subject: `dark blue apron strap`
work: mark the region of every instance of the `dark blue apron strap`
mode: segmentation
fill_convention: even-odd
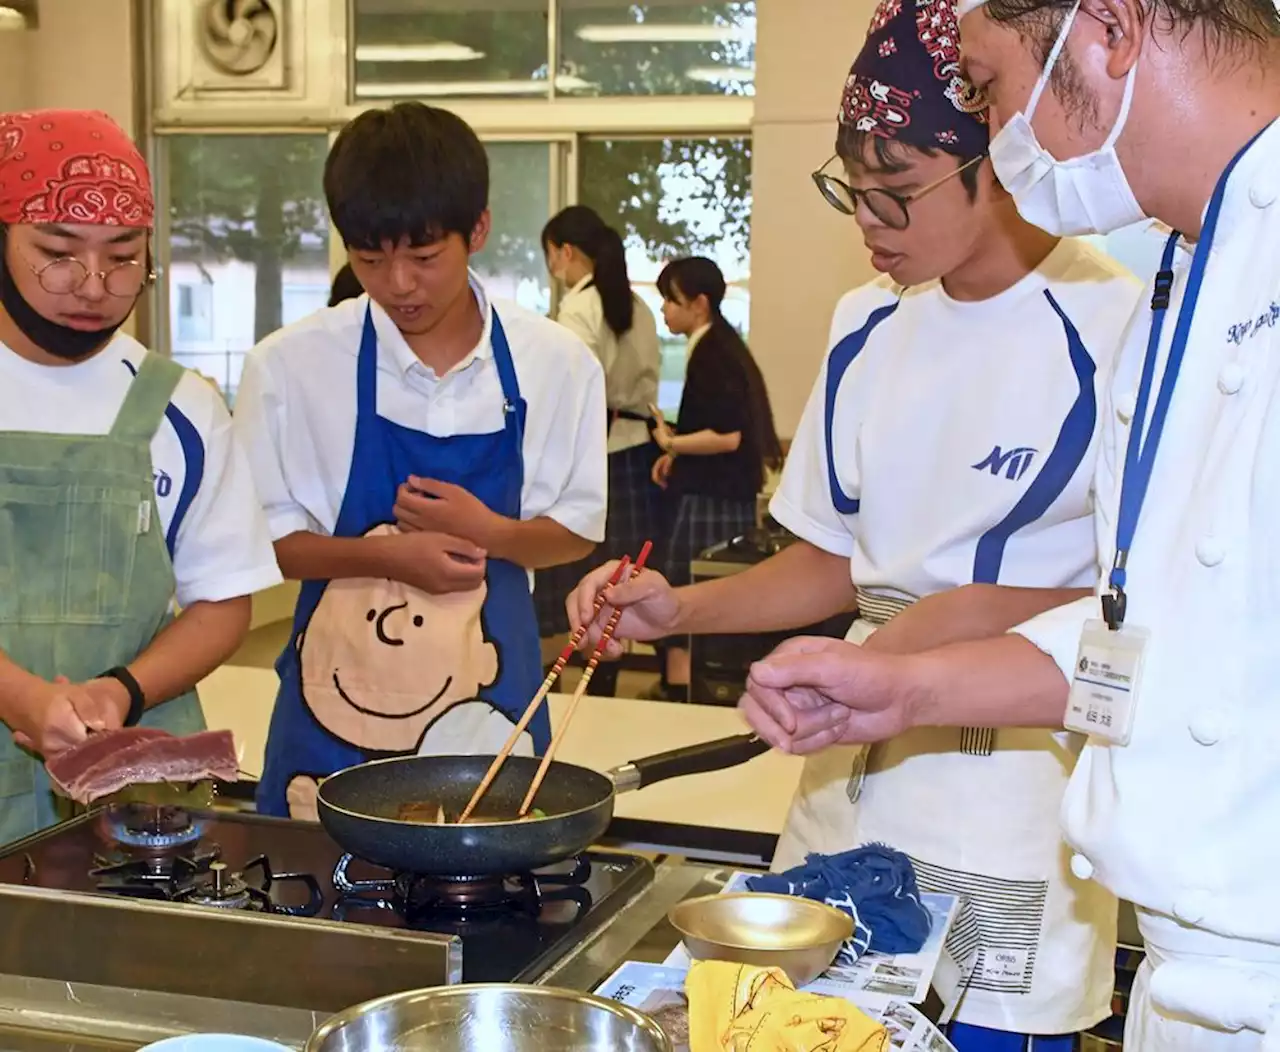
[[[362,420],[370,419],[376,414],[377,402],[377,374],[378,340],[372,312],[372,302],[366,309],[358,357],[357,372],[357,428]]]
[[[845,373],[864,348],[872,332],[898,309],[899,301],[875,311],[870,315],[862,328],[844,337],[831,351],[828,359],[826,381],[824,419],[825,451],[828,478],[833,505],[841,515],[856,514],[860,507],[860,500],[849,496],[842,491],[836,470],[833,444],[835,405],[838,392]]]
[[[491,332],[491,343],[504,401],[504,428],[509,438],[514,444],[514,454],[518,465],[520,488],[522,492],[524,483],[523,462],[523,440],[527,407],[522,397],[506,333],[496,309],[490,308],[492,321]]]

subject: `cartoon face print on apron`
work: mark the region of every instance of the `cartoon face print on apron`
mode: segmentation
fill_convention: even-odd
[[[131,385],[108,435],[0,432],[0,649],[24,669],[49,681],[61,674],[78,683],[135,660],[171,620],[175,583],[172,563],[155,505],[151,443],[185,370],[168,359],[148,353]],[[42,760],[17,746],[7,728],[0,727],[0,843],[28,835],[65,817],[63,805],[53,794]],[[183,735],[204,729],[204,719],[193,691],[148,710],[142,723]]]
[[[337,738],[372,752],[402,753],[417,750],[427,731],[449,708],[474,697],[498,680],[498,650],[485,636],[481,615],[488,589],[484,584],[472,591],[435,596],[396,581],[356,579],[331,582],[298,640],[303,697],[313,717]],[[382,525],[369,530],[368,537],[398,533],[394,526]]]
[[[277,665],[282,680],[268,737],[265,767],[256,798],[260,812],[313,819],[317,781],[340,769],[380,756],[421,752],[497,752],[542,679],[541,656],[535,612],[524,568],[491,558],[483,586],[471,592],[439,597],[387,580],[305,581],[295,613],[293,637]],[[519,518],[523,478],[522,444],[525,412],[506,337],[497,313],[492,314],[493,361],[502,385],[504,427],[493,433],[441,438],[398,425],[376,414],[378,342],[371,309],[366,316],[357,368],[357,421],[351,469],[334,536],[353,537],[390,532],[396,490],[412,474],[464,486],[498,514]],[[532,724],[523,752],[546,749],[551,734],[546,710]]]

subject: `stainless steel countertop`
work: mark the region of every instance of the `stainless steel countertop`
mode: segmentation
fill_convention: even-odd
[[[0,974],[0,1052],[132,1052],[151,1042],[183,1032],[233,1032],[268,1038],[299,1049],[322,1020],[313,1013],[203,998],[146,992],[122,986],[94,986]],[[655,860],[656,878],[605,926],[560,961],[538,982],[581,990],[594,989],[625,960],[662,961],[680,939],[665,919],[670,908],[686,898],[717,892],[731,871],[669,857]],[[125,933],[108,951],[127,955],[130,945]],[[86,952],[102,951],[102,947],[86,947]]]

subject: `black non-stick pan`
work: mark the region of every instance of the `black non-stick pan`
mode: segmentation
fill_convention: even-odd
[[[667,779],[733,767],[769,750],[768,744],[751,733],[673,750],[626,764],[606,774],[554,760],[532,806],[546,816],[513,821],[540,762],[537,758],[509,757],[478,807],[474,817],[506,820],[459,825],[455,821],[493,760],[493,755],[400,757],[364,763],[335,774],[322,782],[318,798],[318,815],[327,832],[346,852],[394,870],[434,876],[481,876],[531,871],[576,855],[601,837],[612,818],[616,792],[637,789]],[[450,824],[430,824],[399,819],[402,806],[412,803],[443,807]]]

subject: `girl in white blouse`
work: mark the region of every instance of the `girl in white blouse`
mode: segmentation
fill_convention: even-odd
[[[608,477],[609,499],[605,551],[610,559],[634,553],[661,529],[661,494],[650,477],[660,451],[651,438],[651,405],[657,403],[660,355],[657,327],[652,312],[631,288],[621,236],[592,209],[576,204],[555,215],[543,229],[542,242],[549,272],[565,289],[555,319],[580,337],[596,355],[605,370],[609,462]],[[538,576],[539,610],[544,636],[568,629],[562,599],[595,563],[594,555],[589,566],[568,566]],[[616,684],[617,664],[598,669],[593,680],[593,693],[611,695]]]

